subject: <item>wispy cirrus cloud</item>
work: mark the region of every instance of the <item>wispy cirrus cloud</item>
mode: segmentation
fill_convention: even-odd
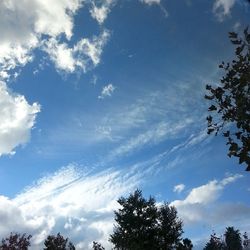
[[[160,4],[161,2],[161,0],[140,0],[140,2],[150,5],[155,4]]]
[[[92,242],[95,240],[102,242],[104,246],[109,247],[108,239],[113,227],[113,210],[117,209],[118,205],[116,201],[120,196],[126,194],[134,189],[140,181],[141,176],[135,167],[125,170],[121,170],[109,169],[98,173],[94,173],[75,165],[71,164],[50,175],[46,176],[27,188],[13,199],[9,199],[8,197],[0,196],[0,219],[6,223],[0,225],[0,235],[7,235],[12,231],[31,233],[33,235],[32,240],[33,249],[41,249],[42,243],[48,234],[60,232],[71,239],[78,249],[92,249]]]

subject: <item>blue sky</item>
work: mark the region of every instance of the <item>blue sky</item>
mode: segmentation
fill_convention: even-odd
[[[154,195],[159,203],[166,201],[175,206],[184,223],[184,236],[192,239],[196,249],[201,249],[213,230],[222,234],[225,227],[233,225],[241,230],[250,232],[249,174],[244,171],[244,166],[239,166],[236,159],[228,159],[224,138],[206,135],[206,119],[208,103],[204,98],[206,83],[218,83],[222,73],[218,68],[219,62],[231,60],[235,52],[227,37],[228,31],[241,32],[250,22],[250,8],[244,0],[182,1],[146,0],[105,0],[101,1],[87,0],[54,0],[52,5],[49,0],[31,0],[25,1],[3,0],[0,4],[0,108],[0,216],[1,220],[0,231],[1,238],[11,231],[27,232],[33,234],[33,248],[38,250],[47,234],[60,232],[71,239],[79,249],[89,249],[94,239],[110,249],[108,239],[113,227],[113,210],[117,208],[116,199],[138,188],[142,189],[145,196]]]

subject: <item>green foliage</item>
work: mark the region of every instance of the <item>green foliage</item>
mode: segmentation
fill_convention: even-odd
[[[211,235],[210,238],[209,242],[206,245],[204,249],[205,250],[222,250],[226,249],[225,246],[224,242],[223,241],[220,237],[217,237],[215,233]]]
[[[94,241],[93,244],[93,250],[105,250],[105,248],[99,243]]]
[[[179,243],[176,249],[177,250],[191,250],[193,249],[193,245],[190,239],[186,238],[182,240],[183,241]]]
[[[30,245],[30,240],[32,236],[31,235],[27,235],[25,234],[21,235],[17,233],[11,233],[10,236],[4,239],[3,238],[0,246],[0,250],[27,250]]]
[[[206,88],[210,94],[204,96],[211,102],[211,106],[207,110],[215,115],[211,116],[210,114],[207,118],[208,126],[208,134],[215,132],[216,136],[221,129],[223,132],[223,136],[227,138],[227,145],[229,145],[228,157],[234,156],[239,158],[239,164],[245,163],[247,166],[246,170],[250,172],[250,34],[246,27],[243,38],[239,37],[235,32],[229,32],[229,37],[232,43],[235,47],[235,59],[230,63],[225,63],[223,62],[218,66],[225,71],[225,76],[221,79],[218,87],[213,87],[207,84]]]
[[[227,227],[226,230],[225,235],[224,233],[225,239],[225,243],[227,247],[226,249],[229,250],[241,250],[243,249],[242,244],[241,235],[239,231],[240,230],[235,230],[234,227]]]
[[[225,232],[224,235],[224,239],[221,237],[217,237],[215,233],[210,236],[210,240],[209,241],[206,245],[204,249],[205,250],[237,250],[248,249],[248,238],[247,233],[244,233],[243,238],[244,239],[241,239],[241,235],[239,230],[234,229],[234,227],[227,227]]]
[[[183,232],[182,227],[182,221],[178,219],[177,215],[177,211],[174,206],[170,206],[166,203],[158,209],[158,215],[157,234],[158,240],[157,244],[160,250],[161,249],[166,249],[166,246],[168,246],[168,249],[174,249],[174,247],[178,245],[181,239],[181,236]]]
[[[44,243],[45,247],[44,250],[75,250],[75,249],[74,245],[70,242],[68,242],[68,238],[65,239],[59,232],[56,236],[53,235],[49,235],[45,241]]]
[[[176,209],[165,204],[158,208],[155,203],[155,199],[151,197],[148,200],[143,198],[141,190],[137,190],[132,194],[130,194],[128,198],[121,197],[118,201],[121,207],[118,211],[115,211],[115,217],[116,225],[113,233],[110,237],[110,241],[114,244],[114,249],[123,250],[148,250],[157,249],[161,250],[176,249],[181,239],[180,237],[183,232],[182,229],[182,222],[178,218]]]

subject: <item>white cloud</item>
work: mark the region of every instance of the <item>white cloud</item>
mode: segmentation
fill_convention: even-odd
[[[188,119],[183,120],[180,122],[160,122],[156,124],[146,131],[136,136],[132,137],[120,146],[113,150],[110,154],[108,158],[111,159],[118,157],[122,155],[125,155],[140,149],[145,145],[150,146],[171,138],[178,137],[181,131],[187,128],[193,122],[191,118],[186,118]]]
[[[223,21],[226,16],[230,15],[232,7],[233,7],[236,1],[234,0],[215,0],[213,7],[213,11],[217,17],[219,21]]]
[[[0,2],[0,30],[1,34],[0,41],[0,62],[1,76],[5,75],[5,79],[9,76],[8,72],[14,69],[18,66],[23,66],[32,59],[32,50],[40,46],[42,35],[45,35],[56,38],[60,35],[65,35],[67,39],[70,39],[72,35],[73,23],[73,15],[81,6],[82,0],[74,0],[70,1],[66,0],[54,0],[52,6],[50,0],[22,0],[18,1],[12,0],[4,0]]]
[[[21,144],[25,144],[29,140],[30,136],[30,130],[34,127],[36,115],[40,111],[40,107],[38,103],[28,104],[24,96],[12,93],[11,93],[4,82],[0,82],[0,107],[1,105],[0,114],[0,121],[1,119],[0,128],[0,155],[5,154],[9,154],[13,153],[14,148]]]
[[[97,37],[95,36],[91,39],[84,38],[77,42],[78,43],[72,47],[74,48],[69,48],[66,43],[59,43],[57,39],[52,38],[45,43],[44,50],[49,54],[51,59],[55,64],[55,65],[58,70],[62,70],[68,73],[73,73],[77,68],[81,69],[85,72],[90,68],[99,64],[103,48],[107,41],[109,36],[109,32],[105,30],[101,35]]]
[[[235,175],[229,176],[225,178],[220,181],[216,180],[209,181],[208,183],[192,189],[184,200],[176,200],[170,203],[175,206],[179,212],[180,216],[186,224],[197,222],[210,223],[210,224],[217,220],[218,223],[223,221],[221,212],[224,205],[217,202],[222,193],[226,186],[230,184],[243,177],[242,175],[237,174]],[[237,216],[237,212],[231,214],[232,219],[235,219],[235,216]],[[241,204],[240,206],[246,207],[245,205]],[[234,204],[230,204],[231,207]],[[214,211],[212,213],[208,211]],[[229,209],[231,212],[234,211]]]
[[[86,1],[84,0],[55,0],[52,5],[50,0],[22,0],[18,1],[12,0],[2,0],[0,3],[0,30],[1,34],[0,41],[0,75],[1,79],[8,79],[13,72],[19,66],[23,66],[32,60],[34,56],[33,52],[36,48],[45,50],[57,68],[68,73],[72,73],[79,68],[85,71],[90,67],[95,66],[99,63],[103,47],[107,40],[109,34],[106,30],[99,35],[92,38],[82,38],[72,47],[68,46],[73,35],[74,21],[74,16]],[[99,13],[99,22],[104,21],[104,11],[96,11],[96,19]],[[105,6],[111,6],[113,1],[107,0]],[[62,42],[62,38],[66,39]]]
[[[138,0],[141,2],[150,6],[155,4],[158,5],[163,12],[166,18],[167,16],[168,18],[168,12],[165,7],[161,4],[161,0]]]
[[[179,193],[180,193],[185,189],[185,185],[183,184],[179,184],[175,186],[174,185],[173,191]]]
[[[140,2],[150,5],[155,4],[160,4],[161,2],[161,0],[140,0]]]
[[[108,242],[109,234],[112,232],[114,215],[113,210],[118,208],[117,198],[132,191],[138,185],[140,177],[136,169],[129,169],[116,171],[111,169],[94,174],[92,174],[74,165],[70,165],[67,167],[63,168],[54,174],[43,178],[26,189],[12,200],[6,197],[0,196],[0,218],[3,223],[0,226],[0,234],[3,236],[8,234],[12,231],[24,232],[32,234],[32,249],[42,249],[41,245],[45,238],[48,234],[60,232],[67,237],[80,249],[92,249],[92,241],[96,240],[103,243],[104,247],[111,248]]]
[[[113,93],[115,89],[116,88],[112,85],[114,84],[109,84],[103,87],[103,88],[100,96],[98,96],[99,99],[103,99],[108,96],[112,96]]]
[[[116,0],[106,0],[102,1],[102,6],[97,6],[94,1],[92,4],[92,9],[91,7],[90,11],[92,18],[96,19],[99,24],[102,24],[105,20],[110,12],[113,5],[115,4]]]

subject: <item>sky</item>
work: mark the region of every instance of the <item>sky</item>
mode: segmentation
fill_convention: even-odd
[[[217,85],[223,73],[218,67],[222,60],[229,61],[234,57],[234,49],[228,38],[228,31],[241,32],[250,22],[250,6],[245,0],[181,0],[177,1],[157,0],[52,0],[1,0],[0,5],[0,210],[0,236],[5,237],[12,231],[32,234],[32,249],[41,249],[46,235],[60,233],[70,239],[78,249],[91,249],[92,241],[98,241],[108,249],[112,248],[108,240],[114,224],[114,210],[118,208],[117,199],[122,196],[127,196],[137,188],[141,189],[145,197],[154,196],[159,204],[165,201],[177,208],[178,214],[183,221],[184,237],[190,238],[197,249],[202,249],[213,230],[220,236],[228,225],[250,233],[250,175],[238,163],[237,159],[228,158],[226,142],[222,136],[208,136],[206,132],[206,119],[209,103],[204,99],[206,83]]]

